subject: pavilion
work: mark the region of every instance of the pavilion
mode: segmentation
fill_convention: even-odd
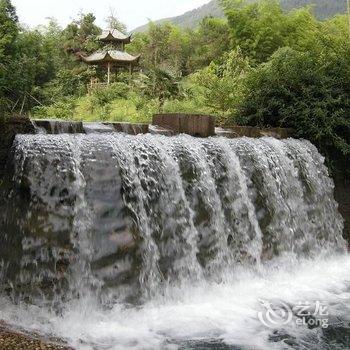
[[[112,70],[118,71],[120,69],[128,69],[131,74],[135,68],[139,63],[140,55],[134,56],[130,54],[125,51],[125,46],[131,42],[131,35],[126,35],[119,31],[115,29],[111,29],[102,32],[102,33],[98,38],[101,42],[105,44],[104,48],[100,51],[94,53],[86,57],[82,55],[82,60],[88,64],[101,66],[106,67],[107,71],[107,84],[110,84],[111,78],[111,74]]]

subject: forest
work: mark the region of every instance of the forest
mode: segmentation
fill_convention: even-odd
[[[311,140],[326,157],[331,169],[345,169],[350,152],[350,30],[347,16],[339,15],[323,21],[316,18],[310,7],[304,7],[285,12],[277,0],[263,0],[253,3],[242,0],[220,0],[226,18],[205,17],[196,29],[183,29],[169,23],[149,23],[147,31],[134,34],[132,43],[127,46],[127,52],[141,55],[141,70],[131,75],[127,72],[114,75],[112,84],[89,91],[87,87],[92,76],[105,81],[105,70],[85,65],[79,57],[102,48],[96,38],[101,32],[92,13],[82,14],[65,28],[61,28],[53,18],[48,25],[32,29],[20,25],[15,9],[10,0],[0,0],[0,115],[2,120],[16,114],[28,114],[34,118],[45,118],[95,121],[99,120],[149,122],[153,114],[159,112],[181,112],[214,114],[219,124],[228,127],[235,124],[271,127],[289,127],[295,129],[296,136]],[[126,32],[127,28],[112,13],[106,20],[106,26]]]

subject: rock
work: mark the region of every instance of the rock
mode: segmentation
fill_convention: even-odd
[[[348,241],[350,246],[350,180],[339,176],[336,176],[334,180],[335,184],[335,198],[339,205],[339,211],[343,217],[345,221],[344,234],[344,238]]]
[[[57,120],[32,120],[33,123],[36,128],[44,130],[45,133],[52,134],[60,134],[65,133],[69,134],[84,133],[83,124],[82,122],[73,121]]]
[[[27,333],[14,330],[4,322],[0,320],[0,350],[38,350],[36,349],[44,350],[73,350],[73,348],[67,346],[58,340],[53,340],[45,339],[37,335]]]
[[[1,139],[0,146],[0,177],[4,175],[7,161],[9,153],[13,143],[14,139],[17,134],[35,134],[35,128],[29,118],[25,116],[15,116],[10,118],[4,122],[0,122],[0,141]]]
[[[107,122],[103,124],[112,126],[116,131],[121,132],[132,135],[145,134],[149,132],[149,125],[147,124],[140,124],[116,122]]]

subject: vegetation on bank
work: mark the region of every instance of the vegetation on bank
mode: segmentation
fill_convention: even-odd
[[[128,49],[132,53],[142,53],[141,71],[131,76],[122,73],[115,77],[110,87],[88,90],[88,84],[92,76],[105,81],[105,71],[84,65],[79,59],[80,54],[87,54],[99,49],[96,37],[102,30],[96,26],[94,14],[84,14],[63,29],[53,20],[46,26],[31,30],[22,27],[18,22],[15,9],[9,0],[0,0],[0,115],[19,113],[28,113],[37,118],[56,118],[82,120],[103,120],[147,122],[155,112],[196,112],[216,114],[221,125],[243,124],[270,127],[293,127],[299,137],[307,138],[317,145],[335,168],[346,168],[350,152],[350,33],[346,16],[337,16],[326,21],[318,21],[309,8],[302,8],[288,12],[283,11],[277,0],[262,0],[254,4],[240,0],[221,0],[225,19],[206,17],[196,29],[182,29],[168,23],[158,25],[150,23],[146,33],[137,33]],[[112,15],[108,20],[108,26],[123,30],[125,26]]]

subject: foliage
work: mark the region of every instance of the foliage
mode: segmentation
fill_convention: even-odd
[[[277,49],[286,46],[297,48],[307,46],[308,40],[317,34],[317,29],[318,23],[307,8],[303,8],[286,14],[282,9],[278,0],[268,0],[251,3],[245,6],[245,0],[222,0],[231,31],[231,42],[233,47],[240,47],[244,55],[249,57],[257,63],[265,62]]]
[[[18,19],[14,8],[9,0],[0,0],[0,113],[3,114],[8,111],[10,105],[12,92],[12,83],[10,77],[10,66],[11,66],[16,54],[16,41],[19,32],[18,25]]]
[[[74,21],[66,27],[62,34],[64,41],[64,49],[66,53],[70,53],[91,52],[99,48],[96,38],[97,35],[101,34],[101,30],[95,23],[96,17],[91,13],[86,14],[81,14],[79,19]]]
[[[104,120],[124,122],[128,121],[137,122],[149,122],[154,114],[159,111],[160,103],[158,99],[150,99],[142,96],[140,92],[135,92],[132,87],[122,82],[116,82],[107,87],[103,87],[95,88],[88,94],[83,95],[79,97],[65,97],[48,106],[38,106],[33,111],[35,118],[42,119],[65,119],[83,121],[89,121]]]
[[[230,50],[230,29],[226,20],[212,17],[206,17],[200,23],[198,28],[191,36],[191,40],[190,45],[195,51],[191,53],[190,70],[192,71],[208,65],[213,61],[217,62],[221,60],[224,54]]]
[[[245,89],[242,100],[238,105],[236,114],[239,122],[245,125],[251,125],[281,127],[289,127],[295,129],[297,136],[311,140],[328,158],[332,160],[350,158],[350,63],[348,59],[350,52],[350,46],[347,56],[338,56],[317,57],[308,52],[302,53],[289,48],[283,48],[277,51],[266,64],[261,65],[249,73],[245,80]]]
[[[225,55],[224,64],[220,65],[213,63],[208,67],[194,74],[190,78],[196,88],[196,94],[200,96],[206,106],[210,109],[213,114],[224,116],[228,116],[233,115],[238,101],[241,96],[241,82],[245,75],[250,69],[250,63],[248,59],[244,57],[239,49],[236,49]]]

